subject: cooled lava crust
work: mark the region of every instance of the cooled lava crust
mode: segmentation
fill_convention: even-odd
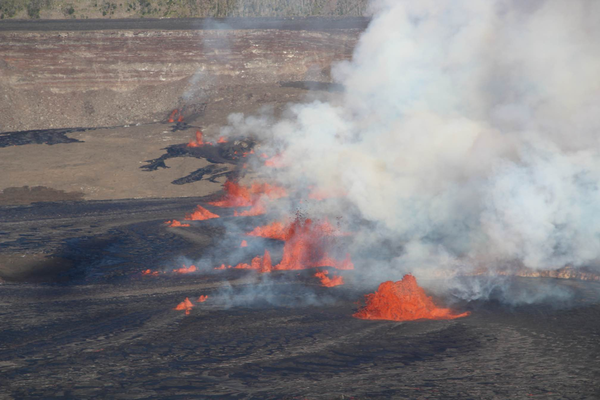
[[[221,251],[223,228],[221,219],[202,221],[184,230],[166,227],[163,221],[182,214],[206,199],[178,199],[52,203],[0,208],[0,257],[17,257],[28,261],[33,253],[47,256],[45,263],[32,261],[27,272],[0,270],[5,283],[1,284],[2,304],[0,342],[0,398],[208,398],[305,399],[474,398],[598,398],[600,312],[598,283],[569,280],[517,279],[519,285],[549,285],[572,291],[573,300],[559,308],[541,305],[510,307],[493,302],[467,303],[471,316],[455,320],[406,322],[366,321],[351,317],[357,309],[356,301],[369,291],[350,283],[336,288],[319,287],[310,274],[297,275],[297,271],[277,272],[261,284],[257,273],[231,270],[182,275],[142,276],[142,269],[166,267],[183,254],[194,260]],[[206,302],[196,303],[189,315],[172,309],[186,297],[195,299],[208,294]],[[259,217],[235,219],[242,229],[258,225]],[[52,269],[51,258],[68,260],[69,270]],[[43,276],[46,282],[31,283],[33,277]],[[222,287],[228,280],[232,287]]]

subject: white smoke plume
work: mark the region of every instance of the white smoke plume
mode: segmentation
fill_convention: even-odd
[[[232,115],[222,134],[253,134],[283,154],[286,169],[261,171],[292,188],[304,183],[347,193],[344,199],[322,209],[333,216],[350,214],[368,225],[356,234],[354,248],[364,251],[383,241],[400,245],[404,250],[391,261],[374,261],[368,272],[384,279],[396,279],[393,273],[411,272],[425,278],[435,271],[449,272],[480,267],[493,268],[513,263],[536,269],[597,265],[600,254],[600,57],[600,2],[592,0],[425,0],[421,1],[379,0],[372,4],[374,18],[356,47],[352,61],[336,64],[332,71],[335,81],[346,87],[339,102],[313,102],[291,105],[285,117]]]

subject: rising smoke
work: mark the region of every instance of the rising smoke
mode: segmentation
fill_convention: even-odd
[[[362,272],[379,280],[396,279],[406,271],[422,278],[482,268],[492,269],[515,265],[536,269],[560,268],[566,265],[594,267],[600,255],[600,31],[600,2],[589,0],[495,0],[437,0],[421,1],[379,0],[372,3],[373,21],[359,41],[352,60],[335,65],[332,71],[335,80],[346,88],[339,103],[314,101],[290,106],[285,117],[232,115],[223,134],[254,134],[282,154],[288,169],[261,171],[289,187],[311,184],[348,194],[344,199],[322,208],[330,215],[362,221],[353,248],[367,259],[376,252],[378,242],[397,243],[403,250],[390,261],[375,261]],[[474,292],[461,287],[465,297],[472,297]]]

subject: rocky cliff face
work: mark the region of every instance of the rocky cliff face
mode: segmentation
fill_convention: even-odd
[[[156,30],[139,30],[0,32],[0,131],[8,131],[65,127],[115,126],[134,123],[142,123],[165,119],[169,112],[185,103],[195,104],[210,101],[217,91],[227,87],[241,87],[249,85],[276,85],[282,81],[330,81],[330,66],[336,61],[350,58],[361,30],[354,28],[329,30],[296,30],[270,29],[174,31]]]

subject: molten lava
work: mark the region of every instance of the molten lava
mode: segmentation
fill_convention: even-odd
[[[195,143],[193,140],[188,143],[186,147],[200,147],[206,145],[210,145],[212,144],[208,142],[204,142],[203,137],[203,133],[199,130],[197,130],[195,135],[196,137]]]
[[[191,310],[193,307],[193,305],[189,299],[190,298],[186,298],[183,302],[179,303],[175,308],[175,310],[181,311],[183,310],[185,311],[185,315],[189,315]]]
[[[216,142],[219,143],[227,143],[228,141],[223,137],[219,137],[218,141]]]
[[[270,253],[266,249],[263,257],[259,256],[252,258],[251,264],[241,263],[233,267],[236,269],[247,269],[256,270],[263,273],[270,272],[273,270]],[[218,269],[224,269],[223,267]],[[224,267],[224,265],[221,266]]]
[[[247,247],[248,245],[246,240],[242,240],[241,245],[240,243],[240,247]]]
[[[142,271],[142,275],[149,276],[158,276],[160,274],[159,271],[153,271],[149,269]]]
[[[198,205],[193,213],[186,215],[185,220],[190,220],[199,221],[211,219],[216,218],[220,218],[220,216],[211,212],[208,210]]]
[[[234,216],[256,216],[266,214],[266,209],[262,201],[259,200],[256,204],[254,204],[249,210],[241,211],[243,212],[234,211]]]
[[[366,305],[352,316],[362,319],[379,320],[408,321],[422,319],[433,319],[437,320],[458,318],[467,316],[471,313],[454,314],[452,310],[444,308],[439,308],[434,304],[432,299],[426,295],[424,290],[418,286],[415,277],[409,274],[404,276],[402,280],[395,282],[389,281],[381,283],[378,289],[375,293],[366,295],[365,298]]]
[[[208,203],[214,206],[221,207],[252,207],[259,201],[261,196],[264,195],[271,199],[276,199],[287,195],[284,189],[267,183],[259,184],[253,184],[248,188],[231,181],[227,181],[224,185],[226,195],[220,200]]]
[[[179,274],[185,274],[194,272],[197,270],[196,266],[192,265],[188,267],[185,267],[185,265],[181,267],[183,268],[175,269],[172,271]]]
[[[176,220],[172,220],[174,221],[166,221],[165,224],[166,224],[170,227],[188,227],[191,225],[187,224],[183,224],[180,222]]]
[[[282,240],[282,241],[286,240],[287,236],[288,227],[280,222],[274,222],[272,224],[260,227],[257,227],[252,231],[246,234],[249,236],[254,236],[267,238],[271,239]]]
[[[325,270],[323,271],[318,271],[315,275],[315,277],[319,278],[321,282],[322,286],[329,287],[333,287],[337,286],[342,285],[344,284],[343,277],[335,275],[333,275],[330,279],[329,275],[328,277],[329,271]]]
[[[198,299],[197,301],[201,303],[206,301],[208,299],[208,295],[201,295]]]
[[[179,110],[178,109],[174,109],[176,110],[173,110],[169,117],[168,122],[171,123],[175,122],[175,116],[179,114]]]
[[[355,269],[349,255],[348,254],[344,260],[340,261],[329,256],[326,250],[327,246],[327,237],[336,235],[337,231],[326,220],[322,222],[316,223],[309,219],[302,219],[298,218],[289,225],[285,227],[281,222],[276,222],[270,225],[256,228],[247,235],[252,236],[258,236],[285,241],[281,262],[272,269],[278,270],[296,270],[320,267],[332,267],[337,269],[348,270]]]

